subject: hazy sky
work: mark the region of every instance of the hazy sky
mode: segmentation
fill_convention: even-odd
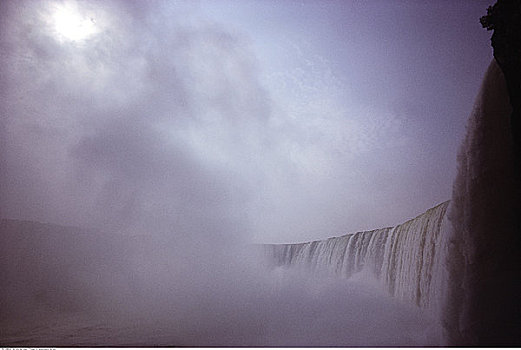
[[[127,232],[166,232],[185,237],[204,231],[217,238],[231,236],[262,242],[300,241],[395,225],[449,198],[456,169],[456,153],[482,77],[492,57],[490,34],[478,24],[490,1],[211,1],[4,1],[0,3],[0,116],[0,216],[95,227]]]

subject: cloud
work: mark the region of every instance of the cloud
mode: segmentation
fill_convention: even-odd
[[[124,229],[152,229],[146,225],[175,231],[177,219],[182,216],[185,226],[207,226],[204,230],[225,231],[217,223],[237,215],[244,200],[244,185],[238,175],[243,165],[236,160],[248,162],[249,155],[239,149],[246,144],[258,144],[254,131],[269,112],[269,101],[257,81],[254,61],[238,40],[217,26],[203,23],[196,25],[174,23],[158,25],[154,21],[168,17],[158,11],[169,10],[170,22],[181,19],[166,7],[138,10],[135,4],[111,3],[96,7],[84,2],[75,5],[89,7],[102,30],[81,42],[60,42],[48,22],[53,3],[28,3],[22,6],[11,5],[10,14],[20,16],[6,25],[8,31],[2,38],[3,46],[10,48],[3,58],[4,92],[1,100],[5,116],[2,123],[7,142],[1,156],[8,169],[4,179],[3,215],[83,225]]]
[[[132,231],[173,230],[182,216],[187,227],[205,220],[233,222],[243,238],[266,242],[302,240],[394,224],[423,210],[416,206],[420,191],[424,177],[417,162],[423,158],[407,118],[359,98],[356,82],[346,81],[326,56],[298,42],[288,41],[280,54],[281,63],[276,70],[265,71],[266,63],[254,54],[252,40],[229,25],[212,21],[195,5],[167,2],[114,2],[73,2],[81,15],[97,27],[91,35],[81,40],[65,40],[56,31],[52,15],[61,2],[4,4],[2,30],[2,129],[5,136],[0,156],[4,165],[1,216]],[[229,222],[221,231],[230,231]]]

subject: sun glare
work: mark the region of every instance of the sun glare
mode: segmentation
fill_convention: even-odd
[[[56,8],[52,15],[52,22],[54,26],[54,29],[58,38],[63,41],[80,41],[88,38],[98,32],[98,28],[93,18],[84,13],[73,3],[66,3],[58,6]]]

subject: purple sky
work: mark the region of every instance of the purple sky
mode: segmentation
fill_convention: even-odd
[[[204,231],[217,238],[231,236],[259,242],[287,242],[308,240],[398,224],[449,198],[456,169],[456,153],[482,77],[492,57],[490,33],[480,28],[479,20],[491,1],[209,1],[198,2],[62,1],[5,1],[0,4],[0,109],[0,216],[103,228],[127,232],[164,232],[185,237]]]

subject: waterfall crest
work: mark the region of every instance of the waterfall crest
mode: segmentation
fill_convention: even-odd
[[[437,249],[440,245],[442,224],[449,202],[444,202],[413,219],[397,226],[345,235],[324,240],[293,244],[279,244],[265,245],[268,256],[272,257],[275,266],[300,266],[315,269],[326,270],[347,278],[358,272],[364,270],[372,272],[378,280],[382,281],[390,294],[399,298],[413,303],[421,307],[428,307],[432,302],[432,293],[434,276],[437,269],[436,264],[440,261]]]

